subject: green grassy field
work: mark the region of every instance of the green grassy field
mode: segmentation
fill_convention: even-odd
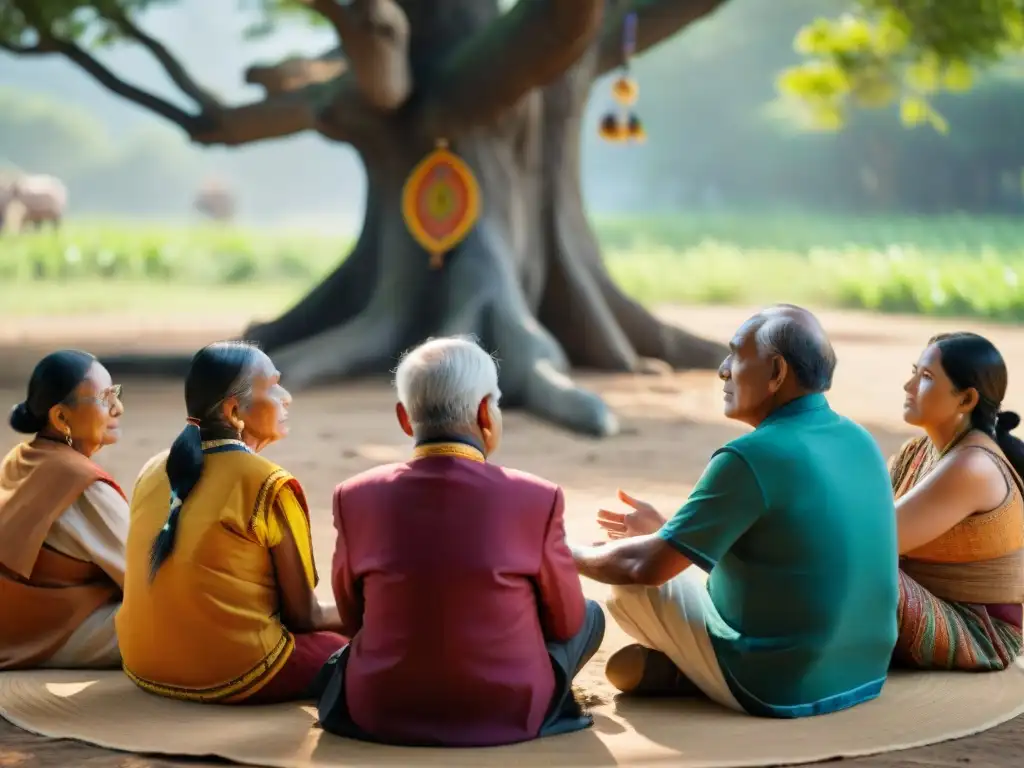
[[[647,303],[753,303],[784,301],[885,311],[983,317],[999,320],[1024,320],[1024,221],[1007,218],[837,218],[811,216],[735,214],[603,219],[594,222],[610,270],[628,293]],[[160,227],[113,223],[71,223],[58,234],[47,232],[0,238],[0,314],[13,315],[133,310],[251,310],[256,302],[268,315],[287,306],[337,264],[352,244],[344,238],[240,229]]]

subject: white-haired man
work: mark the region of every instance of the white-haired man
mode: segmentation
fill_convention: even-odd
[[[345,633],[353,641],[325,667],[326,686],[318,706],[323,729],[348,737],[406,745],[481,746],[511,743],[582,728],[591,723],[572,696],[571,681],[600,645],[605,621],[599,604],[585,600],[565,537],[563,493],[558,486],[536,477],[488,463],[502,436],[497,367],[492,357],[467,337],[428,340],[405,355],[396,371],[397,417],[403,431],[416,441],[411,460],[376,468],[338,485],[333,501],[337,541],[331,581]]]

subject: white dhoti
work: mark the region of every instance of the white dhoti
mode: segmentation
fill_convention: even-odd
[[[706,617],[716,612],[706,588],[707,574],[692,566],[659,587],[615,586],[607,603],[609,614],[627,634],[643,646],[663,652],[689,680],[710,699],[721,705],[737,711],[744,711],[733,695],[724,677],[707,630]]]
[[[115,618],[121,603],[103,606],[90,614],[61,647],[48,659],[39,665],[45,668],[68,669],[120,669],[122,664],[115,624]]]

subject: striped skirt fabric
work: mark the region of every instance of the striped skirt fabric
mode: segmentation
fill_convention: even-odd
[[[899,634],[893,657],[894,666],[938,670],[991,671],[1006,669],[1021,652],[1024,645],[1021,629],[990,615],[986,606],[952,602],[938,598],[901,571],[900,575],[898,616]]]

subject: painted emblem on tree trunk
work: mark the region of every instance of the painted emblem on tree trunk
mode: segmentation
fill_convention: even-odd
[[[472,171],[464,161],[448,149],[445,142],[439,142],[437,148],[422,160],[413,170],[406,182],[403,193],[403,216],[413,237],[431,255],[430,266],[435,269],[442,267],[444,255],[467,236],[477,221],[480,209],[480,193],[477,181]]]

